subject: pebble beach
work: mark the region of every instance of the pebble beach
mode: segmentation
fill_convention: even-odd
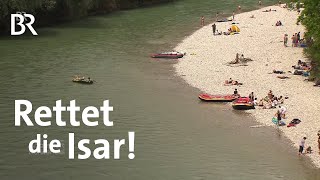
[[[307,137],[306,143],[306,147],[311,146],[314,151],[310,154],[303,155],[309,157],[317,168],[320,168],[320,156],[318,150],[317,133],[320,128],[320,123],[319,119],[320,115],[319,105],[320,99],[320,87],[314,87],[312,82],[304,81],[306,77],[294,75],[287,71],[294,71],[292,66],[297,64],[298,60],[308,61],[303,52],[303,48],[297,47],[291,47],[291,37],[294,33],[301,32],[302,36],[306,29],[301,25],[297,25],[298,12],[289,10],[278,6],[269,6],[256,10],[235,15],[234,21],[240,29],[240,33],[233,35],[213,35],[212,26],[213,22],[203,27],[184,39],[174,50],[187,52],[186,56],[176,64],[174,65],[177,75],[182,77],[188,84],[201,90],[202,92],[210,94],[232,94],[236,87],[242,96],[248,96],[252,91],[259,100],[266,96],[271,89],[275,96],[286,96],[283,106],[287,108],[285,123],[289,123],[292,119],[297,118],[301,120],[301,123],[294,127],[283,126],[279,128],[287,138],[291,140],[292,146],[297,149],[297,156],[300,141],[303,137]],[[256,120],[261,126],[272,126],[277,127],[271,120],[278,109],[265,109],[257,107],[253,110],[247,110]],[[246,66],[230,66],[228,62],[234,61],[237,53],[244,54],[245,58],[249,58],[254,60],[246,63]],[[218,31],[226,31],[233,25],[229,22],[215,22]],[[236,80],[244,84],[240,86],[224,86],[224,82],[230,78]],[[272,70],[280,70],[286,72],[287,79],[280,79],[276,77],[280,74],[274,74]],[[284,33],[289,35],[288,47],[284,47],[283,40]],[[276,22],[280,20],[284,26],[275,26]],[[262,12],[269,9],[276,10],[269,12]]]

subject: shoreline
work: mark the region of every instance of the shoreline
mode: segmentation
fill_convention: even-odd
[[[213,94],[232,94],[236,87],[242,96],[248,96],[252,91],[259,100],[267,96],[268,91],[272,90],[276,97],[282,95],[290,98],[285,100],[283,105],[287,108],[286,119],[283,120],[287,125],[292,119],[297,118],[303,121],[295,127],[278,127],[281,131],[291,142],[292,146],[297,149],[297,157],[300,140],[305,136],[307,136],[306,147],[311,146],[313,150],[313,154],[306,154],[317,168],[320,168],[320,156],[318,152],[317,133],[320,128],[320,123],[317,118],[320,114],[317,104],[320,100],[320,89],[313,86],[313,83],[303,81],[305,77],[293,75],[286,72],[293,71],[292,66],[297,64],[298,59],[307,61],[303,54],[303,48],[291,47],[291,37],[293,33],[300,32],[302,34],[306,31],[302,25],[296,25],[298,14],[296,11],[292,11],[276,6],[267,6],[260,9],[241,13],[235,15],[235,21],[240,29],[240,34],[227,36],[223,35],[217,36],[213,36],[212,28],[210,23],[196,31],[191,35],[187,37],[175,47],[175,50],[189,53],[173,67],[178,75],[190,85],[206,93]],[[263,109],[257,106],[256,109],[247,111],[252,115],[257,122],[265,126],[271,126],[276,127],[271,120],[278,109]],[[234,60],[236,53],[243,54],[246,58],[250,58],[254,61],[246,63],[249,66],[241,66],[235,67],[227,66],[227,63]],[[227,31],[231,26],[231,22],[215,22],[219,31]],[[224,81],[230,78],[237,80],[244,84],[241,86],[224,86]],[[277,79],[278,74],[271,74],[273,69],[285,71],[289,79]],[[288,48],[283,45],[283,34],[288,34]],[[275,23],[280,20],[285,26],[276,27]],[[261,12],[267,9],[274,9],[277,11],[267,12]],[[249,18],[252,14],[256,18]]]

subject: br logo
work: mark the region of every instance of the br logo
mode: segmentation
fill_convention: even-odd
[[[11,14],[11,35],[22,35],[26,30],[26,26],[30,30],[33,35],[38,35],[34,28],[33,29],[32,25],[35,21],[35,17],[31,14],[28,14],[24,12],[18,12],[15,14]],[[20,26],[20,31],[17,31],[16,29],[16,25]]]

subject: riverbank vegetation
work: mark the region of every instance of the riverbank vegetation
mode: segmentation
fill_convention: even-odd
[[[50,25],[65,21],[76,19],[90,15],[103,14],[118,10],[135,8],[150,5],[172,1],[174,0],[0,0],[0,34],[9,31],[10,27],[10,14],[18,12],[24,12],[33,14],[37,18],[36,25],[39,26]]]
[[[320,22],[320,1],[318,0],[297,0],[293,1],[297,4],[297,8],[303,6],[304,10],[302,11],[298,20],[298,22],[300,22],[305,26],[307,31],[306,34],[306,38],[309,39],[308,44],[308,48],[305,49],[305,53],[309,58],[312,62],[313,67],[312,70],[312,76],[316,78],[320,78]],[[304,3],[302,4],[299,3]]]

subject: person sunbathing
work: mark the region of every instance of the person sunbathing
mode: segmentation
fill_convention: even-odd
[[[288,78],[290,77],[286,76],[280,75],[282,76],[277,76],[277,78],[282,79],[290,79]]]
[[[265,103],[264,99],[261,99],[258,104],[258,106],[264,106],[264,101]]]
[[[237,52],[235,60],[228,63],[231,64],[238,64],[239,62],[239,54]]]
[[[269,102],[268,102],[264,104],[263,109],[271,109],[272,107],[271,103]]]
[[[230,34],[229,30],[228,32],[223,32],[224,35],[230,35]]]
[[[224,85],[226,86],[233,85],[242,85],[242,83],[237,82],[239,81],[232,80],[231,78],[228,80],[226,80]]]
[[[286,72],[279,70],[275,70],[274,68],[273,73],[278,74],[284,74]]]

